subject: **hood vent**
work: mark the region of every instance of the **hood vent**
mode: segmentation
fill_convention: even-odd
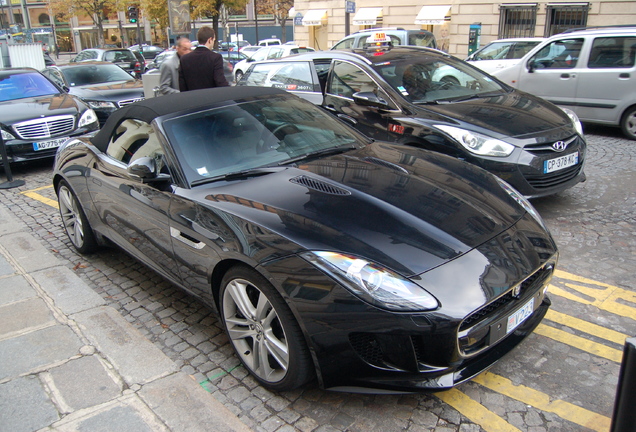
[[[360,160],[370,163],[385,167],[399,172],[405,174],[409,174],[409,172],[404,168],[400,166],[390,162],[372,157],[365,157]]]
[[[303,175],[289,179],[290,182],[324,193],[334,195],[342,196],[346,196],[351,195],[351,192],[345,189],[330,183],[324,181],[311,178]]]

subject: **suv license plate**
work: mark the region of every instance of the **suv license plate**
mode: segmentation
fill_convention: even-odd
[[[35,151],[56,148],[63,144],[68,138],[69,137],[62,137],[64,138],[59,138],[51,140],[41,142],[37,142],[33,143],[33,147]]]
[[[575,151],[575,153],[544,161],[544,174],[560,170],[578,164],[579,157],[579,153]]]
[[[516,328],[532,314],[534,310],[534,297],[520,309],[516,312],[508,317],[507,324],[506,334],[512,332]]]

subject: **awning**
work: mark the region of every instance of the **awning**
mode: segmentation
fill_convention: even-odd
[[[352,20],[353,25],[363,26],[364,25],[376,25],[377,18],[382,17],[383,8],[359,8]]]
[[[302,24],[305,26],[319,26],[323,24],[323,20],[326,20],[327,16],[327,10],[308,10],[302,20]]]
[[[435,25],[444,24],[446,16],[448,16],[450,12],[450,5],[445,6],[440,5],[436,6],[423,6],[417,16],[414,24]]]

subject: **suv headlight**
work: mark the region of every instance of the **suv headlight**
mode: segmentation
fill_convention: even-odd
[[[583,128],[581,123],[578,117],[575,112],[567,108],[561,108],[562,110],[571,120],[575,129],[580,136],[583,136]]]
[[[475,154],[484,156],[503,157],[509,156],[515,148],[513,145],[491,137],[456,127],[444,125],[435,125],[435,127],[445,132],[457,141],[470,152]]]
[[[79,122],[79,126],[77,127],[83,127],[98,121],[97,117],[95,113],[92,109],[87,109],[82,115]]]
[[[4,130],[0,130],[1,132],[2,139],[6,141],[15,139],[15,137],[10,133]]]
[[[302,257],[337,280],[345,287],[358,297],[371,304],[384,309],[395,311],[420,311],[433,310],[439,307],[439,303],[433,296],[418,285],[399,275],[379,265],[363,259],[335,252],[319,251],[301,253]]]

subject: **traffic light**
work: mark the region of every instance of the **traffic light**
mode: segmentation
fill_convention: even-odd
[[[133,6],[129,6],[131,7],[128,7],[128,14],[129,22],[132,23],[137,23],[138,17],[138,11],[137,7]]]

